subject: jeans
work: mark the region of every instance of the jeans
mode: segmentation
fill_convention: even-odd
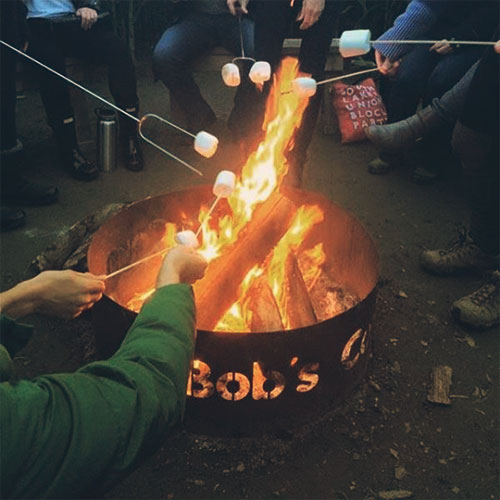
[[[30,34],[29,54],[60,73],[65,74],[65,57],[70,56],[78,58],[91,63],[102,63],[108,65],[108,80],[111,93],[116,103],[120,107],[130,109],[136,109],[138,102],[136,86],[135,69],[128,49],[124,42],[113,33],[106,25],[105,19],[97,22],[90,30],[84,31],[81,27],[79,22],[63,23],[53,23],[47,19],[28,19]],[[68,84],[59,77],[37,66],[39,76],[41,96],[48,118],[49,124],[56,130],[62,127],[64,120],[73,117],[73,111],[68,90]]]
[[[400,121],[414,114],[421,98],[424,106],[430,104],[433,98],[440,97],[460,80],[471,66],[479,59],[483,51],[483,47],[463,47],[443,56],[429,51],[428,45],[416,47],[402,59],[401,65],[394,79],[384,78],[381,83],[381,94],[387,109],[389,123]]]
[[[153,55],[153,69],[155,76],[163,82],[183,111],[188,123],[187,127],[195,133],[215,119],[215,114],[203,96],[192,75],[191,66],[195,60],[215,47],[222,46],[236,56],[242,56],[238,18],[230,14],[210,14],[194,12],[186,15],[177,23],[167,29],[155,47]],[[245,130],[252,112],[250,95],[255,92],[253,83],[249,80],[248,75],[252,62],[244,61],[239,63],[241,83],[237,89],[229,124],[236,136],[245,134]],[[241,30],[245,56],[254,57],[254,26],[250,18],[244,16],[241,20]]]
[[[301,8],[301,2],[297,0],[291,9],[289,0],[256,0],[252,2],[255,12],[255,47],[256,59],[268,61],[275,71],[278,67],[281,57],[283,41],[289,33],[289,29],[297,26],[295,20]],[[300,70],[311,74],[313,78],[318,80],[322,78],[329,48],[335,28],[335,20],[339,9],[337,2],[325,2],[325,7],[318,21],[308,29],[303,31],[297,30],[302,39],[299,57]],[[314,129],[319,113],[322,95],[320,87],[315,95],[311,98],[304,114],[302,122],[294,138],[294,145],[289,156],[297,162],[302,163],[306,160],[307,150],[312,139]],[[264,116],[265,101],[271,86],[271,82],[267,82],[261,95],[258,99],[261,124]]]

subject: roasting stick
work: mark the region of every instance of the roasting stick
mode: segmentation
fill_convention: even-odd
[[[192,231],[183,231],[176,234],[176,242],[180,244],[186,244],[194,249],[198,244],[198,236],[202,228],[206,223],[221,198],[226,198],[230,196],[234,190],[236,182],[236,177],[234,173],[230,171],[220,171],[216,178],[213,188],[213,192],[216,197],[195,235]],[[104,281],[115,276],[147,261],[156,257],[166,254],[171,247],[163,249],[141,259],[115,271],[103,277]]]
[[[363,70],[345,75],[340,76],[327,79],[317,82],[316,85],[320,85],[340,80],[347,78],[356,76],[372,72],[378,71],[378,68],[369,68],[371,69]]]
[[[491,41],[473,41],[467,40],[463,41],[457,40],[451,40],[444,39],[440,40],[381,40],[379,41],[375,40],[370,42],[371,45],[378,44],[424,44],[433,45],[437,43],[445,42],[451,45],[466,45],[489,46],[493,46],[497,42]]]
[[[104,103],[120,113],[135,121],[139,124],[139,133],[144,140],[158,149],[168,156],[175,160],[194,172],[203,177],[203,173],[175,155],[164,149],[144,136],[141,130],[141,125],[144,119],[140,119],[105,99],[83,86],[77,83],[66,76],[60,73],[20,50],[0,39],[0,43],[31,61],[35,63],[83,91]],[[177,129],[194,137],[196,136],[167,120],[157,117],[162,121]]]

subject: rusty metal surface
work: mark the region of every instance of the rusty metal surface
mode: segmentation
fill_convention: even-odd
[[[330,268],[334,270],[337,281],[355,291],[361,300],[356,306],[330,319],[305,328],[287,331],[256,333],[214,332],[199,330],[187,405],[186,422],[189,427],[204,432],[229,432],[251,431],[301,413],[306,414],[342,400],[365,375],[373,339],[372,326],[378,271],[377,253],[372,240],[357,219],[318,194],[292,189],[284,193],[302,204],[320,204],[325,212],[325,221],[312,231],[308,243],[324,242]],[[158,224],[169,221],[189,226],[189,214],[197,213],[201,204],[211,201],[211,187],[207,186],[152,198],[134,204],[112,218],[96,233],[88,254],[89,271],[99,274],[109,272],[149,253],[148,244],[156,238]],[[149,269],[134,276],[117,277],[109,293],[93,310],[97,347],[102,356],[107,357],[116,350],[136,315],[123,306],[130,296],[119,288],[132,286],[141,291],[156,275],[156,270]],[[141,249],[135,242],[137,234],[141,234]]]

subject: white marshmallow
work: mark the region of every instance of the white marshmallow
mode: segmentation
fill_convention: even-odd
[[[194,148],[199,154],[207,158],[211,158],[217,150],[219,140],[214,136],[205,131],[201,131],[195,136]]]
[[[263,83],[267,81],[271,78],[271,68],[270,64],[266,61],[256,61],[252,66],[249,73],[249,77],[251,81],[257,84]]]
[[[240,73],[239,69],[237,65],[233,63],[226,63],[222,68],[221,75],[222,73],[222,78],[225,84],[230,87],[235,87],[239,86],[241,82]]]
[[[309,97],[315,95],[317,88],[317,83],[315,79],[308,77],[300,77],[292,80],[292,89],[295,94],[302,98]]]
[[[235,187],[236,180],[236,176],[232,171],[224,170],[220,171],[216,178],[213,188],[213,192],[215,196],[225,198],[229,197],[232,193]]]
[[[339,43],[339,53],[345,58],[363,55],[371,51],[371,47],[370,43],[371,37],[371,31],[367,29],[365,30],[354,30],[344,31],[341,36]]]
[[[176,233],[175,238],[175,242],[180,245],[185,245],[191,248],[198,248],[199,244],[198,240],[194,232],[190,230],[184,230]]]

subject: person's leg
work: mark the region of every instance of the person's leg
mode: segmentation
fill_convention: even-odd
[[[300,71],[311,74],[313,78],[319,81],[323,78],[326,61],[335,26],[335,20],[338,14],[339,10],[336,4],[327,2],[319,20],[311,27],[303,32],[303,37],[299,57]],[[319,88],[315,95],[311,97],[303,116],[302,122],[295,135],[293,148],[288,155],[291,169],[296,171],[297,185],[301,183],[304,164],[307,158],[307,151],[313,136],[321,105],[323,88]]]
[[[195,133],[214,122],[216,118],[214,112],[202,96],[191,72],[192,61],[215,46],[211,15],[197,15],[189,15],[180,22],[167,29],[154,49],[153,58],[153,68],[155,76],[163,82],[186,115],[188,129]]]
[[[129,50],[123,41],[113,33],[105,21],[100,21],[87,31],[77,29],[73,30],[67,52],[90,63],[97,63],[106,64],[108,68],[108,80],[111,93],[117,105],[133,116],[138,117],[139,100],[137,94],[135,69]],[[133,171],[139,171],[143,169],[143,160],[137,132],[137,121],[119,113],[121,147],[126,168]]]
[[[228,120],[228,127],[231,132],[233,140],[242,146],[245,157],[253,147],[258,134],[258,125],[259,115],[255,105],[259,91],[248,75],[253,63],[251,60],[238,60],[237,63],[240,70],[241,82],[235,92],[234,105]],[[220,16],[220,27],[218,31],[219,43],[237,57],[244,53],[245,57],[254,57],[254,21],[247,16],[241,17],[241,37],[243,41],[243,53],[240,38],[240,21],[232,15]]]
[[[437,274],[449,275],[465,270],[477,268],[494,268],[498,266],[499,244],[499,174],[498,139],[478,133],[458,122],[454,129],[452,142],[453,148],[459,157],[463,170],[463,185],[468,200],[470,212],[470,226],[469,233],[463,233],[455,245],[448,249],[432,250],[423,252],[421,262],[424,269]]]
[[[53,128],[63,163],[75,178],[87,181],[95,179],[98,175],[98,170],[82,154],[78,147],[73,113],[67,84],[63,79],[36,65],[40,86],[40,92],[47,116],[49,125]],[[53,27],[49,21],[41,19],[32,19],[28,21],[30,37],[29,52],[31,56],[53,69],[64,75],[65,71],[65,55],[64,50],[68,44],[65,36],[61,37],[59,29]]]

